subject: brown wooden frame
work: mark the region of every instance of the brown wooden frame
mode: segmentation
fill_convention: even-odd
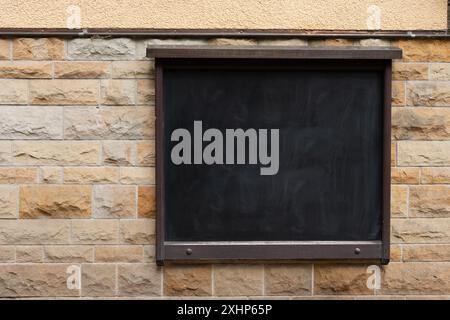
[[[390,254],[390,173],[391,151],[391,59],[401,58],[402,54],[401,49],[378,47],[371,48],[351,47],[328,48],[280,47],[221,47],[199,46],[161,46],[147,49],[147,56],[155,58],[156,92],[156,200],[157,207],[156,222],[156,260],[158,265],[162,265],[166,262],[215,262],[260,260],[300,260],[317,261],[321,260],[344,261],[372,261],[387,265]],[[228,68],[233,65],[244,69],[242,62],[252,60],[245,68],[288,68],[334,70],[378,70],[384,73],[384,91],[382,177],[382,232],[380,241],[262,241],[242,242],[238,241],[216,242],[175,242],[165,241],[164,174],[164,142],[163,74],[165,69],[176,68]]]

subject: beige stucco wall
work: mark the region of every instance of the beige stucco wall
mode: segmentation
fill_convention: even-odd
[[[68,15],[67,10],[68,5],[78,5],[81,9],[81,28],[138,28],[237,29],[289,29],[364,30],[377,28],[376,9],[368,7],[375,5],[379,7],[381,30],[444,30],[447,25],[447,0],[441,0],[244,0],[95,0],[15,0],[0,0],[0,28],[66,28]]]

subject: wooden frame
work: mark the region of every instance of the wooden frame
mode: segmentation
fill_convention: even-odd
[[[396,48],[356,48],[350,47],[326,48],[262,47],[160,46],[147,49],[147,56],[155,58],[156,80],[156,193],[157,200],[156,229],[156,260],[158,265],[162,265],[166,262],[212,262],[243,260],[308,260],[371,261],[387,264],[389,260],[390,234],[390,177],[391,143],[391,59],[401,58],[401,50]],[[382,227],[380,241],[304,241],[200,242],[171,242],[165,240],[165,232],[164,155],[165,139],[164,135],[163,78],[165,69],[176,68],[228,68],[232,65],[243,68],[242,62],[251,59],[252,63],[246,64],[245,68],[287,68],[335,70],[378,70],[384,73],[384,89],[382,177]]]

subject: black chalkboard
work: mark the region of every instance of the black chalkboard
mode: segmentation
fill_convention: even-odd
[[[369,68],[328,70],[324,68],[252,68],[243,63],[243,67],[165,68],[162,84],[162,96],[164,115],[162,128],[164,139],[164,163],[162,175],[164,180],[164,241],[360,241],[381,240],[382,220],[383,122],[383,71]],[[203,129],[216,128],[223,132],[227,129],[279,129],[279,172],[274,175],[260,175],[261,165],[249,164],[185,164],[175,165],[171,159],[171,150],[178,143],[169,139],[176,128],[184,128],[193,133],[193,121],[202,121]]]

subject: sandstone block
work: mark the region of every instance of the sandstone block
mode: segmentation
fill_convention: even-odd
[[[40,173],[41,183],[50,184],[61,184],[63,181],[62,173],[62,169],[59,167],[41,167],[40,169]]]
[[[413,261],[418,262],[422,261],[433,262],[439,261],[446,262],[450,262],[450,244],[443,244],[441,245],[404,245],[403,248],[404,261]]]
[[[95,262],[120,262],[131,263],[142,262],[143,258],[143,250],[142,246],[120,245],[121,246],[109,245],[103,246],[96,246],[95,251]]]
[[[15,261],[15,247],[13,246],[0,246],[0,263],[14,263]]]
[[[39,218],[43,217],[50,218],[86,218],[91,216],[91,186],[71,186],[49,185],[35,185],[33,186],[20,186],[20,218]]]
[[[144,79],[140,79],[138,80],[137,81],[137,104],[140,105],[150,105],[150,106],[154,105],[155,101],[155,85],[154,80]]]
[[[171,296],[209,296],[212,294],[211,289],[212,274],[210,265],[169,265],[164,268],[164,295]]]
[[[138,216],[146,218],[154,218],[156,211],[156,191],[154,186],[138,186]]]
[[[124,184],[138,184],[151,185],[155,184],[155,169],[152,167],[122,167],[120,171],[121,171],[120,176],[120,182]]]
[[[45,246],[44,251],[45,261],[49,262],[58,263],[88,263],[94,261],[94,251],[92,247],[84,245],[48,245],[50,246]]]
[[[55,62],[54,66],[55,78],[64,78],[68,79],[77,78],[86,79],[107,78],[109,75],[109,62],[85,62]]]
[[[162,291],[161,284],[161,280],[162,272],[160,268],[153,264],[128,264],[124,265],[119,265],[118,270],[118,290],[120,296],[160,296]]]
[[[214,294],[220,296],[255,296],[262,295],[263,275],[263,266],[259,265],[216,265],[214,268]]]
[[[84,107],[73,107],[65,110],[64,127],[65,139],[145,139],[154,138],[155,120],[148,108],[124,107],[102,107],[98,108]]]
[[[119,226],[119,221],[115,220],[101,219],[95,220],[72,220],[72,243],[77,244],[114,244],[118,242]]]
[[[435,39],[416,39],[412,40],[399,40],[396,45],[403,50],[403,61],[422,61],[426,62],[431,61],[441,62],[446,62],[450,61],[450,46],[448,41],[444,41]]]
[[[114,296],[116,293],[116,269],[115,265],[103,264],[82,264],[81,279],[81,295],[85,297],[87,296],[92,297],[105,297]]]
[[[27,104],[28,100],[28,80],[16,80],[12,81],[8,79],[0,79],[0,88],[3,88],[0,92],[0,105],[8,104],[15,105],[20,105]]]
[[[394,217],[406,217],[408,214],[408,187],[406,186],[393,186],[395,185],[391,186],[391,215]]]
[[[445,107],[450,105],[450,82],[434,81],[417,81],[415,82],[408,82],[406,87],[406,104],[409,106],[430,106],[437,107],[441,106]]]
[[[367,273],[367,265],[356,265],[335,264],[331,265],[325,264],[316,264],[314,267],[314,295],[373,295],[374,291],[367,287],[367,280],[372,273]]]
[[[3,298],[12,297],[64,297],[79,296],[79,290],[75,289],[68,289],[67,284],[67,278],[68,274],[66,272],[69,265],[59,264],[11,264],[0,265],[0,294]]]
[[[63,60],[65,56],[65,50],[64,41],[60,39],[54,38],[17,38],[13,40],[13,60]]]
[[[13,142],[12,148],[13,156],[13,162],[19,164],[34,165],[48,165],[85,164],[97,164],[99,158],[100,146],[98,142],[76,141],[22,141]]]
[[[403,166],[450,166],[450,141],[397,141],[398,151],[397,155],[398,159],[398,165]]]
[[[38,263],[43,261],[43,250],[42,246],[17,246],[16,249],[16,262],[19,263]]]
[[[103,141],[103,163],[110,165],[132,165],[134,162],[134,158],[133,145],[131,142],[121,141]]]
[[[97,184],[107,184],[118,183],[119,179],[119,169],[114,167],[64,167],[64,177],[65,183],[90,184],[94,183]]]
[[[17,203],[18,201],[18,187],[14,186],[0,186],[0,219],[5,219],[9,218],[14,219],[18,217]]]
[[[410,186],[410,217],[450,217],[450,186]]]
[[[32,183],[37,183],[37,168],[17,167],[0,167],[0,184],[9,184]]]
[[[94,187],[94,194],[93,198],[94,204],[94,217],[99,218],[117,218],[136,217],[136,187],[132,186],[98,185]]]
[[[391,183],[394,184],[418,184],[419,182],[419,174],[420,169],[419,168],[397,167],[393,167],[395,168],[391,168]]]
[[[421,169],[421,183],[426,184],[446,184],[450,183],[450,168],[445,168],[435,167],[425,168],[425,167]]]
[[[405,83],[402,81],[392,81],[392,105],[395,106],[404,106],[405,104],[406,99],[405,94]]]
[[[446,80],[444,81],[450,80],[450,63],[432,63],[434,64],[430,64],[430,80]]]
[[[62,116],[63,112],[61,107],[46,107],[14,106],[0,106],[0,114],[2,115],[0,118],[0,137],[3,139],[62,139]]]
[[[143,79],[153,78],[154,74],[154,61],[116,61],[112,63],[112,78],[129,78],[131,79],[136,78],[145,78]]]
[[[120,230],[121,238],[123,243],[132,244],[152,244],[154,240],[155,230],[155,219],[137,219],[133,220],[120,220]]]
[[[10,41],[5,39],[0,39],[0,60],[6,60],[10,59]]]
[[[95,80],[79,80],[59,79],[57,80],[32,80],[30,83],[30,103],[37,105],[98,105],[98,82]]]
[[[286,265],[265,265],[265,294],[269,295],[296,296],[311,295],[311,287],[312,269],[311,265],[284,264]]]
[[[137,145],[137,164],[141,165],[145,165],[154,166],[155,164],[155,141],[145,141],[143,142],[138,142]]]
[[[0,62],[0,78],[20,79],[35,78],[52,78],[52,67],[51,63],[45,62],[11,62]]]
[[[76,60],[124,60],[133,59],[135,54],[135,43],[132,39],[122,38],[105,39],[97,38],[87,38],[85,39],[79,38],[68,41],[68,54],[71,59]]]
[[[419,218],[415,218],[413,219],[392,219],[392,225],[391,238],[393,243],[427,243],[431,244],[446,243],[450,243],[450,219],[446,218],[435,219]]]
[[[392,80],[428,80],[428,65],[425,63],[410,63],[394,62],[392,66]]]
[[[101,80],[101,103],[105,105],[134,105],[136,101],[135,99],[136,95],[136,84],[134,80]]]
[[[70,222],[63,220],[53,220],[44,219],[40,220],[0,220],[0,244],[12,244],[16,245],[27,244],[63,244],[69,242],[70,230]]]

